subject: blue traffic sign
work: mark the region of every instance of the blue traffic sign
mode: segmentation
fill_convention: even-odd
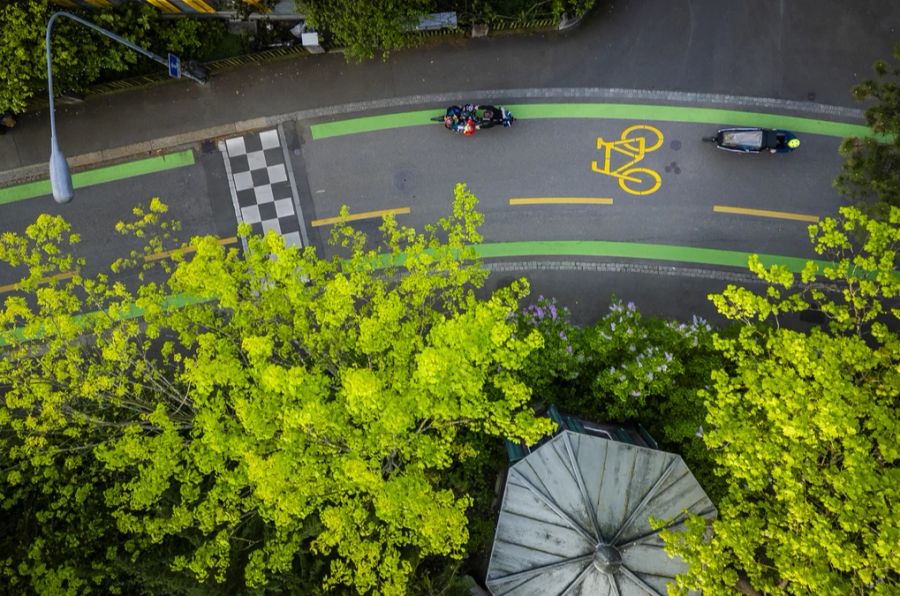
[[[181,62],[179,57],[175,54],[169,53],[168,56],[168,69],[170,77],[175,78],[181,78]]]

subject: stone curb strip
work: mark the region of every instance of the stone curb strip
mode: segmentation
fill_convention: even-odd
[[[491,259],[483,261],[484,267],[493,272],[544,271],[572,271],[618,273],[632,273],[684,277],[716,280],[739,284],[762,284],[761,280],[756,275],[703,268],[635,263],[579,261],[530,260],[526,261],[498,261]]]
[[[754,274],[696,267],[664,265],[642,262],[619,262],[552,260],[499,260],[499,258],[488,258],[482,260],[483,267],[492,272],[549,271],[570,271],[620,273],[633,273],[663,276],[683,277],[723,281],[743,285],[767,285]],[[842,289],[841,285],[833,282],[818,282],[803,284],[799,287],[821,290],[830,293],[839,293]],[[795,273],[795,278],[799,279],[799,275]]]

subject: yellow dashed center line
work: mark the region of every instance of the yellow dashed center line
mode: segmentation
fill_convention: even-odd
[[[62,280],[67,279],[73,277],[74,273],[70,272],[67,272],[54,275],[46,278],[43,278],[38,282],[42,284],[50,282],[52,280]],[[17,284],[11,284],[0,286],[0,293],[5,293],[15,291],[20,288],[20,284],[16,283]]]
[[[170,257],[176,254],[188,254],[196,251],[195,247],[190,246],[186,247],[147,255],[143,257],[145,261],[152,261],[159,260]],[[236,243],[238,238],[234,237],[229,237],[227,238],[219,239],[217,243],[224,246]]]
[[[816,223],[821,219],[818,216],[798,213],[777,211],[725,206],[717,205],[713,205],[713,212],[773,218]]]
[[[143,257],[145,261],[152,261],[159,260],[170,257],[178,253],[188,254],[187,253],[195,252],[195,247],[187,247],[148,255]],[[62,280],[72,278],[74,273],[70,272],[66,272],[44,278],[38,283],[47,283],[52,280]],[[0,286],[0,293],[8,293],[20,289],[20,283],[6,285]],[[218,244],[223,245],[229,245],[237,242],[237,237],[230,237],[217,240]]]
[[[613,204],[613,200],[609,198],[568,197],[541,197],[537,198],[509,198],[509,205],[557,204],[585,204],[608,205]]]
[[[410,213],[410,208],[406,207],[402,208],[386,209],[353,214],[349,214],[343,221],[356,221],[366,219],[380,218],[388,214],[401,215]],[[312,220],[311,225],[317,227],[335,224],[340,222],[342,218],[339,216]]]

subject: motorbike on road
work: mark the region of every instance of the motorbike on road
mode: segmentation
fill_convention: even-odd
[[[715,136],[703,137],[704,141],[713,143],[722,150],[740,153],[788,153],[797,149],[800,145],[800,140],[790,131],[778,129],[750,128],[728,128],[718,130]]]
[[[468,136],[473,135],[476,130],[485,129],[500,125],[504,127],[510,127],[516,119],[510,111],[501,106],[487,105],[466,104],[461,107],[457,105],[448,107],[444,116],[431,117],[432,121],[442,122],[447,129]]]

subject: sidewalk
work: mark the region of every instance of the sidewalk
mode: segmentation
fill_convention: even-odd
[[[872,61],[889,55],[899,33],[887,24],[900,22],[900,4],[887,0],[859,0],[851,5],[839,0],[798,0],[784,5],[774,0],[725,5],[715,0],[649,0],[600,2],[578,29],[565,33],[457,41],[394,54],[388,61],[347,64],[341,54],[306,56],[261,67],[247,67],[217,76],[205,89],[183,80],[145,90],[93,98],[78,106],[57,106],[58,133],[64,152],[74,159],[73,167],[148,153],[267,125],[271,117],[343,104],[420,96],[457,96],[465,102],[469,91],[533,88],[637,89],[753,96],[856,108],[849,92],[850,86],[870,76]],[[47,112],[23,115],[14,130],[0,138],[0,185],[45,172],[49,149],[49,125]]]

